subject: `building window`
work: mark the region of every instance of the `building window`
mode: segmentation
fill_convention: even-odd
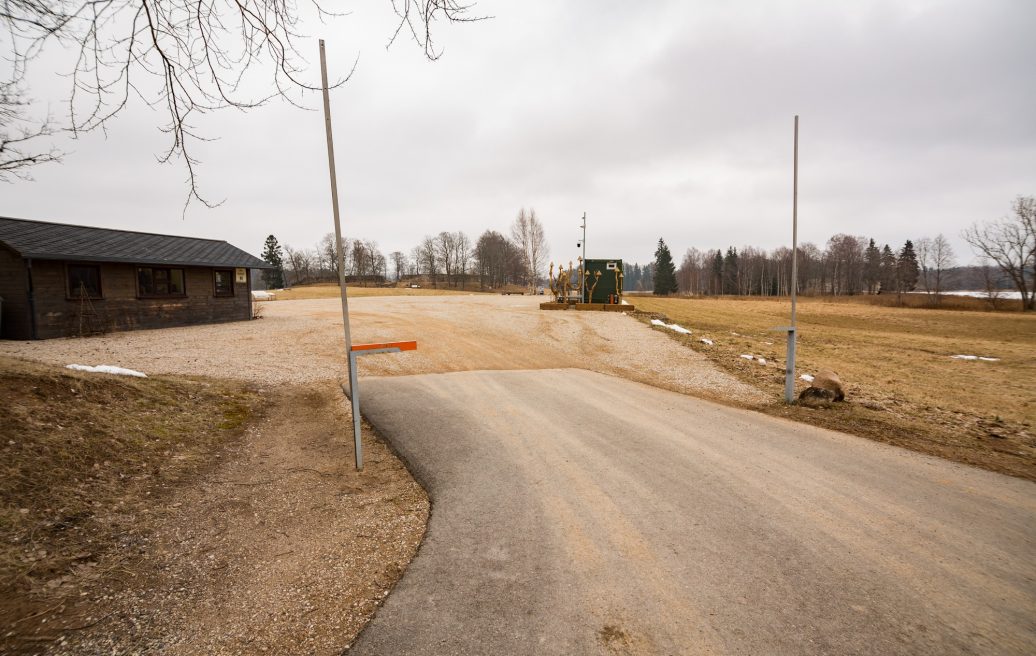
[[[234,296],[234,271],[231,269],[213,269],[214,283],[214,295],[218,297],[230,297]]]
[[[101,299],[100,265],[91,265],[69,264],[67,268],[68,297],[72,299],[86,298]]]
[[[138,267],[138,297],[185,296],[185,276],[184,269],[176,268]]]

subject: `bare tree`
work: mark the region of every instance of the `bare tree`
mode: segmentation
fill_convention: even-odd
[[[407,262],[406,257],[401,251],[395,251],[391,253],[389,257],[393,267],[395,281],[399,283],[406,269]]]
[[[365,259],[364,269],[367,271],[367,275],[371,277],[384,277],[386,273],[386,258],[381,252],[376,241],[372,240],[363,240],[362,254]],[[374,281],[369,279],[364,281],[364,285]]]
[[[934,292],[937,304],[939,302],[942,289],[943,279],[944,273],[955,265],[956,261],[956,257],[951,245],[944,235],[940,233],[933,241],[930,255],[933,272]]]
[[[927,237],[923,237],[915,240],[915,250],[920,273],[920,282],[927,295],[932,293],[932,281],[931,271],[934,267],[933,258],[933,240]]]
[[[454,286],[454,270],[455,242],[454,233],[443,231],[435,238],[435,247],[438,261],[442,264],[445,281],[447,286]]]
[[[508,284],[522,284],[527,278],[523,255],[515,245],[501,234],[495,231],[487,230],[480,237],[476,243],[472,253],[475,269],[478,275],[481,289],[498,287]]]
[[[286,243],[283,247],[287,259],[288,269],[291,273],[291,284],[297,284],[303,280],[307,266],[305,251],[294,248]]]
[[[536,215],[535,210],[522,208],[511,227],[512,239],[524,257],[525,265],[529,275],[529,284],[534,292],[549,254],[549,248],[547,244],[543,227]]]
[[[436,241],[434,237],[426,236],[422,240],[418,247],[419,251],[419,260],[426,273],[431,279],[433,287],[437,287],[437,279],[440,262],[436,247]]]
[[[43,163],[60,161],[61,153],[51,146],[46,150],[36,150],[35,144],[44,141],[54,133],[50,117],[39,124],[33,124],[25,115],[29,102],[25,100],[19,84],[15,82],[0,82],[0,181],[10,181],[14,178],[31,179],[29,172],[31,167]],[[7,9],[0,9],[1,14]]]
[[[1000,301],[1002,296],[1002,292],[999,286],[996,273],[996,268],[990,264],[988,260],[982,260],[979,266],[987,301],[990,305],[991,309],[998,310]]]
[[[837,234],[829,239],[827,248],[828,256],[827,261],[830,267],[831,290],[832,294],[847,294],[852,295],[858,293],[864,288],[865,258],[865,253],[868,243],[867,238],[841,234]]]
[[[409,272],[412,275],[420,276],[423,262],[422,253],[422,249],[420,245],[411,248]]]
[[[963,237],[979,255],[995,263],[1013,283],[1020,293],[1023,311],[1034,309],[1036,280],[1036,217],[1036,197],[1019,197],[1012,204],[1013,215],[971,226],[962,233]]]
[[[464,232],[458,230],[454,237],[454,266],[456,274],[460,279],[462,290],[466,285],[468,272],[472,256],[472,250],[470,240]]]
[[[210,0],[203,2],[68,0],[4,0],[0,5],[0,25],[5,35],[0,44],[11,71],[11,79],[0,81],[0,179],[23,173],[31,166],[57,158],[49,146],[29,151],[30,144],[44,142],[53,131],[50,121],[39,122],[35,128],[14,128],[25,116],[15,110],[25,109],[25,82],[30,66],[52,42],[76,53],[76,61],[69,73],[68,117],[63,128],[75,133],[103,128],[136,98],[165,115],[161,128],[171,139],[160,161],[180,160],[188,170],[189,197],[210,205],[199,192],[192,144],[206,138],[195,130],[195,118],[220,109],[250,110],[278,97],[300,107],[303,93],[320,87],[308,80],[305,56],[301,54],[300,12],[297,4],[278,0]],[[388,43],[407,33],[433,61],[441,54],[433,45],[431,27],[437,20],[462,21],[480,20],[467,14],[471,6],[454,0],[389,0],[399,22]],[[311,3],[321,20],[335,16],[321,0]],[[245,91],[264,79],[263,89],[255,95]]]

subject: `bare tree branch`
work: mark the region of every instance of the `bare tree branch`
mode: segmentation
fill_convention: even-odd
[[[158,156],[160,162],[180,161],[187,171],[188,203],[194,200],[213,206],[200,192],[194,146],[209,139],[197,131],[197,119],[211,112],[228,109],[247,111],[277,98],[304,109],[304,93],[321,88],[307,81],[307,62],[298,49],[304,38],[299,28],[306,12],[323,20],[343,15],[326,10],[319,0],[299,3],[294,0],[0,0],[0,21],[8,37],[1,42],[12,71],[9,81],[0,81],[0,145],[0,180],[43,162],[59,160],[60,153],[45,149],[27,150],[26,142],[55,134],[50,119],[27,131],[15,127],[25,116],[10,109],[24,110],[23,85],[28,68],[48,44],[55,43],[77,54],[70,76],[67,129],[74,135],[104,128],[136,98],[165,114],[160,129],[170,136],[169,147]],[[435,21],[463,22],[480,19],[467,16],[470,6],[451,0],[389,0],[400,22],[390,42],[405,28],[431,60],[442,55],[432,43],[432,28]],[[245,81],[260,80],[266,91],[257,96],[243,91]],[[347,81],[352,71],[333,85],[338,86]]]
[[[963,237],[980,256],[996,264],[1014,284],[1020,293],[1023,311],[1036,309],[1036,228],[1036,197],[1019,197],[1012,204],[1014,215],[995,220],[973,225],[962,233]]]

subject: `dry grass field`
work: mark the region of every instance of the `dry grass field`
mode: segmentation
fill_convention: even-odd
[[[660,315],[693,331],[687,336],[658,327],[692,349],[707,354],[716,364],[763,389],[771,399],[761,410],[1019,476],[1036,480],[1036,316],[1017,312],[1002,313],[902,308],[811,298],[800,300],[797,374],[832,368],[847,386],[847,403],[815,408],[782,404],[785,357],[785,335],[771,329],[789,324],[789,300],[741,299],[689,299],[638,297],[634,300],[643,320]],[[954,354],[998,358],[994,361],[954,359]],[[765,358],[767,365],[740,357],[744,354]],[[700,341],[702,337],[713,340],[713,346]],[[799,379],[798,390],[808,385]]]
[[[349,298],[356,298],[380,296],[433,296],[481,293],[475,286],[469,289],[426,288],[380,287],[369,287],[349,286],[348,291]],[[339,298],[339,288],[337,284],[331,283],[322,283],[310,285],[297,286],[290,289],[274,291],[277,300],[293,300],[335,298]]]

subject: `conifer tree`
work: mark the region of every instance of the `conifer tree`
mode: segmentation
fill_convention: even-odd
[[[712,289],[713,293],[718,295],[723,293],[723,277],[724,261],[722,253],[720,250],[716,250],[712,265]]]
[[[896,256],[886,243],[881,251],[880,272],[880,292],[887,293],[898,291],[898,276]]]
[[[678,291],[675,268],[670,251],[663,239],[660,238],[658,244],[655,255],[653,277],[653,293],[656,295],[668,295]]]
[[[870,239],[867,247],[865,251],[865,258],[864,281],[867,287],[868,293],[874,294],[881,282],[881,276],[882,256],[881,252],[876,245],[873,239]]]
[[[283,254],[282,249],[274,235],[269,235],[265,241],[262,259],[274,267],[271,269],[263,269],[262,276],[267,289],[280,289],[284,287]]]
[[[730,245],[723,260],[723,294],[738,294],[740,290],[738,285],[739,281],[739,264],[737,250]]]
[[[907,240],[900,252],[897,264],[898,274],[899,290],[905,292],[911,291],[915,288],[919,278],[919,267],[913,245],[911,241]]]

